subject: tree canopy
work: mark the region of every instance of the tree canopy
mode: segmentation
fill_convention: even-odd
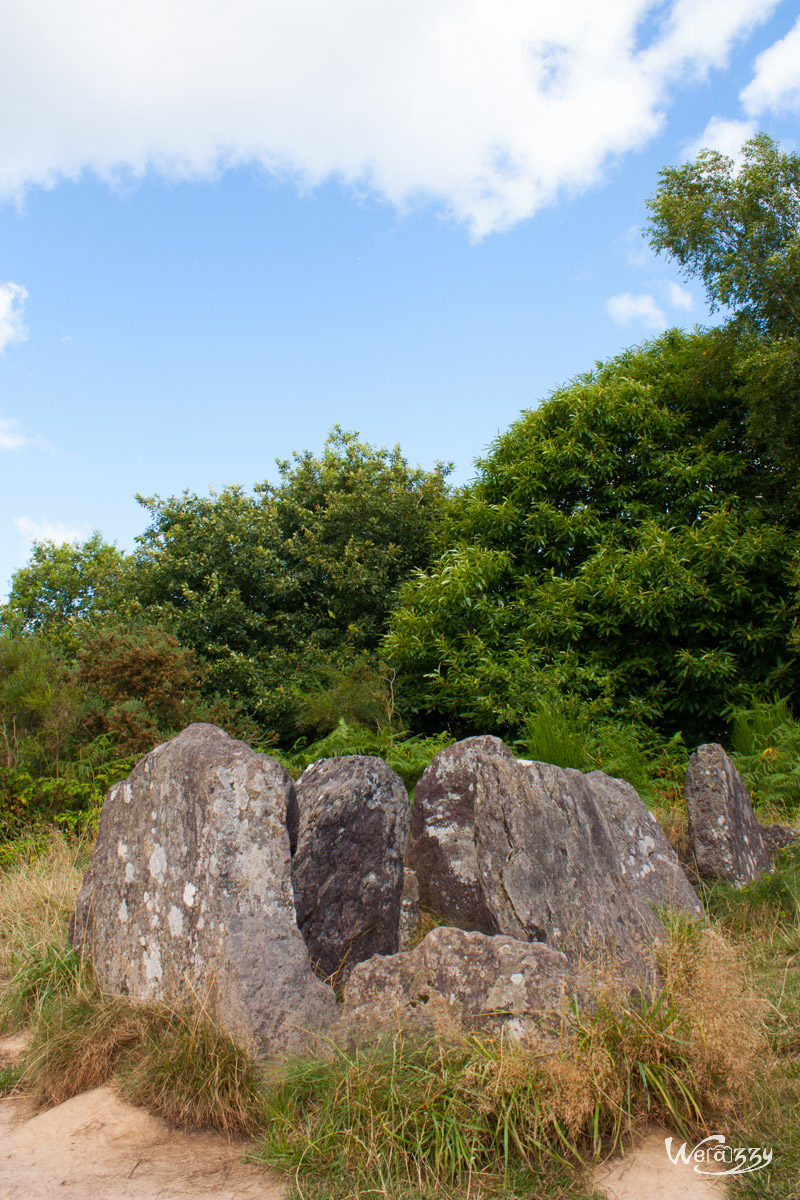
[[[448,720],[460,729],[517,731],[544,696],[574,695],[606,703],[616,714],[696,736],[719,735],[731,704],[776,687],[790,694],[797,685],[797,648],[789,643],[795,617],[796,530],[790,520],[782,469],[749,446],[746,409],[735,344],[722,330],[686,335],[674,330],[648,346],[624,354],[568,385],[515,423],[479,464],[479,478],[460,503],[453,505],[439,531],[440,559],[404,585],[386,643],[386,654],[399,673],[401,702],[434,725]]]

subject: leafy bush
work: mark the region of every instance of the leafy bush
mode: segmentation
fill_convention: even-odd
[[[777,699],[771,702],[760,702],[734,711],[731,743],[732,757],[750,792],[755,804],[769,804],[790,814],[800,809],[800,722],[795,720],[785,699]]]
[[[335,729],[325,737],[308,744],[301,741],[288,753],[268,747],[267,752],[277,758],[297,777],[308,766],[322,758],[340,757],[347,755],[372,755],[380,757],[402,778],[411,795],[418,780],[434,756],[454,739],[445,733],[433,736],[397,734],[387,729],[377,731],[349,724],[341,718]]]

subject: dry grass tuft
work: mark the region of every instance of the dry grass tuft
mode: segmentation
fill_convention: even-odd
[[[41,948],[62,942],[82,878],[86,847],[81,843],[67,840],[54,830],[44,841],[18,844],[13,858],[5,868],[0,870],[0,987],[11,978],[21,957]]]

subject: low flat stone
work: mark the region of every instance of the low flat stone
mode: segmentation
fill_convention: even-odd
[[[292,874],[298,923],[318,973],[342,982],[354,964],[379,953],[393,953],[398,950],[403,871],[410,816],[408,795],[402,780],[382,759],[370,756],[345,756],[317,761],[304,772],[297,784],[299,827]]]
[[[290,840],[287,828],[295,801],[293,780],[281,765],[208,724],[194,724],[144,757],[127,779],[111,788],[103,806],[92,861],[80,891],[70,929],[71,944],[89,955],[101,986],[141,1001],[162,1001],[179,1006],[204,1002],[226,1030],[249,1048],[265,1054],[304,1047],[311,1032],[325,1027],[337,1016],[334,993],[314,975],[296,922],[290,871]]]
[[[724,880],[740,888],[771,868],[772,856],[765,842],[747,790],[735,767],[720,744],[701,745],[689,761],[686,778],[686,797],[691,845],[700,878],[708,880]]]
[[[527,943],[502,935],[490,935],[448,927],[435,927],[413,950],[389,956],[376,956],[356,966],[344,988],[342,1029],[368,1037],[376,1027],[438,1028],[442,1031],[507,1029],[514,1035],[546,1030],[552,1017],[557,1028],[559,1016],[571,1001],[586,1002],[591,992],[590,977],[574,969],[563,954],[541,943]]]

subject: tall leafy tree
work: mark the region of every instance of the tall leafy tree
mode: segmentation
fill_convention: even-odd
[[[279,482],[259,484],[252,495],[234,487],[216,495],[142,499],[152,521],[139,541],[140,598],[150,618],[164,621],[205,662],[207,687],[225,695],[238,694],[256,720],[289,737],[302,692],[330,671],[358,662],[378,645],[398,586],[410,571],[430,562],[430,536],[445,496],[448,467],[439,464],[432,472],[410,467],[398,449],[377,449],[335,426],[319,456],[307,451],[279,464]]]
[[[29,563],[13,575],[8,602],[0,608],[0,627],[27,636],[36,636],[69,656],[73,656],[88,630],[105,621],[119,619],[127,609],[135,590],[132,582],[133,558],[106,541],[97,532],[80,545],[68,544],[59,545],[46,541],[35,542]]]
[[[675,259],[687,275],[703,281],[712,310],[728,309],[741,343],[741,365],[750,390],[749,405],[753,433],[789,462],[794,462],[800,425],[800,155],[781,151],[779,145],[763,132],[745,143],[740,164],[713,150],[703,150],[693,162],[663,168],[657,192],[648,200],[650,244]]]
[[[747,435],[746,400],[735,341],[724,330],[686,335],[674,330],[650,345],[624,354],[568,385],[514,424],[479,465],[478,481],[451,509],[440,531],[441,558],[403,587],[384,651],[398,670],[400,703],[433,726],[447,720],[460,729],[517,731],[544,696],[554,693],[602,701],[621,716],[652,721],[668,733],[680,729],[694,737],[720,734],[729,704],[770,689],[793,690],[797,685],[797,652],[790,639],[794,623],[797,538],[783,469],[752,447]]]

